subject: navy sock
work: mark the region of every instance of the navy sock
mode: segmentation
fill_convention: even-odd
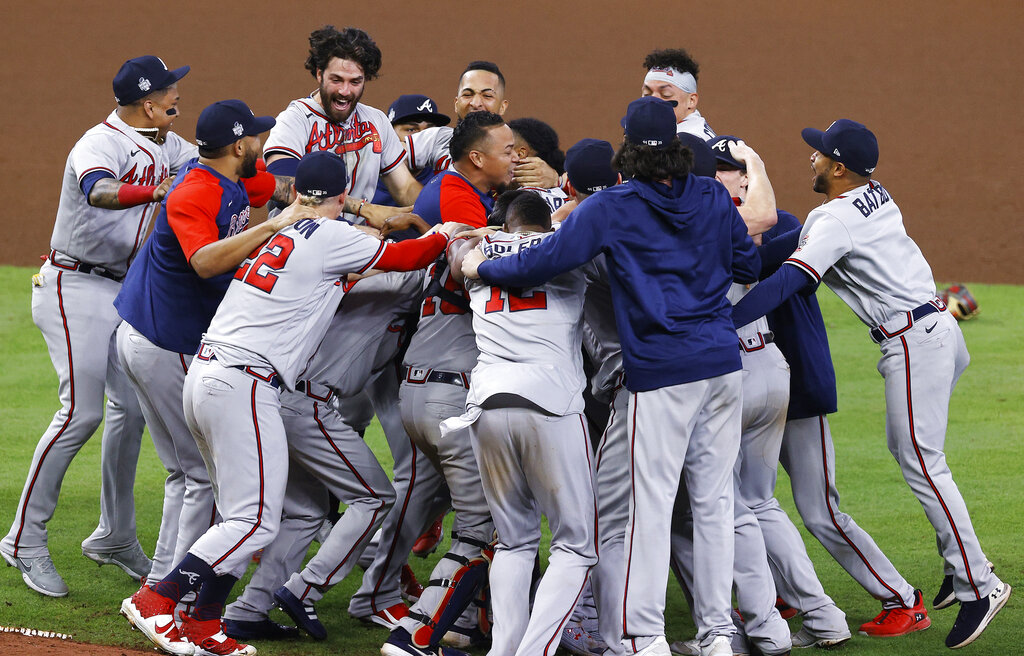
[[[204,561],[188,552],[183,560],[175,566],[163,580],[150,586],[153,591],[177,603],[184,596],[190,592],[199,589],[204,582],[216,578],[213,569]]]
[[[237,578],[229,575],[221,575],[205,581],[197,594],[197,599],[192,616],[201,621],[220,619],[228,596]]]

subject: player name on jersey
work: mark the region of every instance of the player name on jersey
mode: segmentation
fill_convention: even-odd
[[[867,187],[862,193],[860,198],[851,200],[852,204],[861,212],[864,217],[868,217],[873,212],[880,207],[891,200],[891,198],[887,191],[879,183],[872,181],[872,184]]]

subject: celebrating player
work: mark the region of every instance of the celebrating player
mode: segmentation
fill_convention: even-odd
[[[707,141],[713,139],[717,136],[697,109],[698,100],[697,81],[699,73],[699,64],[683,49],[654,50],[647,55],[644,61],[644,67],[647,71],[642,88],[642,96],[652,96],[674,103],[674,111],[677,123],[677,132],[693,134]]]
[[[60,408],[38,442],[10,531],[0,544],[0,555],[20,571],[27,586],[47,596],[63,597],[69,590],[54,566],[47,547],[46,524],[54,513],[62,480],[74,456],[104,420],[100,525],[82,544],[83,554],[99,563],[113,563],[137,580],[148,574],[151,564],[139,545],[136,533],[133,487],[144,421],[139,403],[117,357],[115,332],[121,320],[112,302],[149,228],[154,203],[163,199],[172,181],[168,178],[197,153],[194,146],[169,130],[178,114],[178,82],[189,70],[188,65],[171,71],[158,57],[144,56],[125,61],[112,82],[117,108],[100,124],[90,129],[76,144],[67,159],[49,256],[33,280],[32,316],[43,336],[59,380]],[[108,400],[104,416],[104,393]]]
[[[937,297],[930,267],[915,242],[906,234],[901,212],[886,189],[870,178],[878,162],[878,140],[863,124],[840,118],[823,131],[805,128],[801,136],[814,150],[811,156],[813,190],[826,196],[826,203],[811,212],[799,233],[795,230],[784,236],[795,249],[778,270],[733,308],[737,325],[770,310],[797,291],[814,289],[823,280],[870,329],[870,335],[883,353],[877,368],[885,380],[887,444],[935,530],[940,552],[947,566],[954,570],[953,589],[961,609],[945,644],[957,649],[975,640],[1008,600],[1012,588],[993,574],[982,551],[964,501],[948,467],[943,450],[950,395],[970,360],[959,325]],[[914,609],[924,605],[919,591],[914,596]]]

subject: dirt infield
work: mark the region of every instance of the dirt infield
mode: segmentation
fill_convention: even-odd
[[[0,633],[0,654],[29,654],[36,656],[152,656],[153,651],[143,651],[121,647],[95,645],[56,638],[27,635],[23,635],[19,633]]]
[[[333,2],[176,2],[161,12],[158,4],[44,1],[13,4],[0,27],[5,101],[0,109],[5,139],[0,187],[4,198],[2,263],[33,265],[48,247],[65,159],[76,139],[113,109],[111,78],[125,58],[152,52],[172,66],[192,65],[192,73],[181,83],[182,115],[174,129],[191,140],[196,116],[208,103],[228,97],[244,98],[258,113],[276,114],[292,99],[312,91],[313,81],[303,69],[307,33],[321,24],[358,25],[373,34],[384,54],[383,77],[369,85],[363,101],[383,108],[400,93],[425,92],[449,108],[458,74],[470,59],[498,61],[508,78],[509,117],[536,116],[556,126],[565,148],[586,135],[619,141],[618,121],[628,101],[640,93],[643,55],[654,47],[686,47],[702,63],[700,108],[716,131],[744,136],[765,158],[781,206],[802,217],[821,199],[810,190],[809,150],[798,136],[802,126],[824,127],[843,115],[864,122],[878,134],[882,157],[876,174],[902,207],[907,225],[931,262],[939,280],[1024,283],[1022,195],[1013,185],[1022,179],[1024,136],[1014,112],[1024,98],[1018,39],[1024,31],[1024,4],[1000,0],[971,4],[914,0],[825,5],[788,0],[742,3],[639,2],[493,3],[399,2],[353,4]]]

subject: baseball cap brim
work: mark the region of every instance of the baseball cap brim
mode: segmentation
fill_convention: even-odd
[[[169,71],[162,88],[166,88],[171,85],[174,84],[184,77],[190,70],[190,66],[186,65]]]
[[[812,128],[804,128],[801,132],[802,138],[806,143],[819,152],[824,153],[825,149],[823,138],[826,132]]]
[[[276,119],[274,117],[266,116],[254,116],[252,121],[245,131],[246,136],[253,136],[261,134],[268,131],[274,127],[276,123]]]
[[[394,124],[417,122],[427,122],[434,126],[445,126],[451,123],[451,118],[446,115],[438,113],[428,113],[418,113],[397,117],[390,122]]]

